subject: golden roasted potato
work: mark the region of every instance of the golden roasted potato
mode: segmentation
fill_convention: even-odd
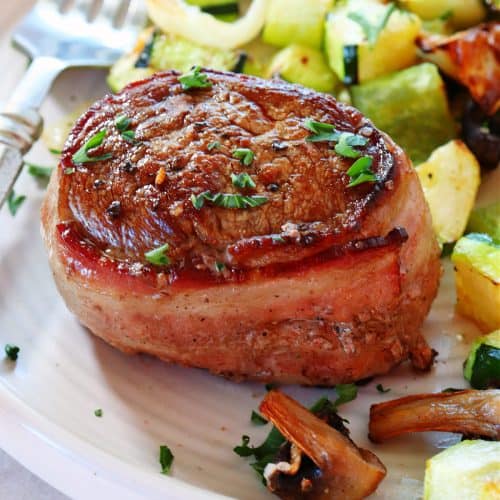
[[[473,207],[480,181],[480,168],[476,159],[464,143],[459,140],[453,140],[435,149],[427,161],[415,167],[421,183],[425,197],[429,205],[433,221],[433,227],[440,243],[446,243],[455,241],[463,234],[471,211]]]

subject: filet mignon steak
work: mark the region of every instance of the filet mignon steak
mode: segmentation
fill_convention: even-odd
[[[95,334],[126,353],[147,352],[167,361],[203,368],[234,379],[325,384],[347,383],[385,372],[409,357],[418,368],[429,368],[433,355],[419,331],[436,293],[440,274],[439,254],[429,214],[417,177],[405,153],[357,110],[330,97],[295,85],[243,75],[205,70],[210,87],[184,89],[173,70],[127,86],[119,95],[108,95],[94,105],[76,123],[66,143],[58,169],[52,177],[42,210],[43,232],[56,282],[70,310]],[[343,132],[354,134],[355,156],[368,156],[376,179],[349,186],[355,177],[347,172],[356,160],[342,149],[334,150]],[[334,125],[336,138],[322,140],[321,134]],[[327,124],[315,135],[310,123]]]

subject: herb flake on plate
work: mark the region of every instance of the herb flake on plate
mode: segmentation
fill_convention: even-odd
[[[9,211],[12,216],[15,216],[20,207],[24,202],[26,200],[26,196],[24,195],[16,195],[14,190],[12,189],[9,194],[7,198],[7,203]]]
[[[18,359],[18,355],[21,349],[17,346],[12,344],[6,344],[4,348],[5,353],[8,359],[12,361],[16,361]]]
[[[161,473],[167,475],[170,473],[171,468],[174,458],[174,456],[169,447],[165,445],[161,445],[159,451],[159,462],[161,466]]]

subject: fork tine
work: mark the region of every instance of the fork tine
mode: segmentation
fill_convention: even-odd
[[[117,15],[119,13],[123,0],[101,0],[100,9],[95,18],[95,22],[103,23],[109,25],[113,25]]]
[[[143,0],[129,0],[128,10],[123,21],[123,28],[137,30],[144,27],[146,22],[147,16],[142,4]]]

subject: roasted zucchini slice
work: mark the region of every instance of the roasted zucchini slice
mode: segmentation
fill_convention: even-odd
[[[270,64],[266,76],[269,78],[277,76],[291,83],[297,83],[314,89],[320,92],[333,92],[338,82],[338,80],[329,67],[322,52],[308,47],[293,44],[282,50],[275,55]]]
[[[416,170],[432,215],[433,225],[438,241],[442,244],[456,241],[464,232],[469,216],[474,204],[480,182],[480,168],[476,159],[464,143],[459,140],[453,140],[435,150],[427,161],[417,166]]]
[[[476,389],[500,388],[500,330],[496,330],[488,335],[479,338],[474,341],[471,350],[464,367],[464,377],[469,381],[471,386]]]
[[[352,86],[351,93],[353,104],[374,122],[377,127],[385,131],[401,146],[406,150],[413,162],[417,164],[426,160],[434,149],[455,137],[456,133],[456,127],[449,109],[443,81],[435,65],[425,63],[378,78],[361,85]]]
[[[161,33],[149,28],[142,33],[136,46],[132,52],[121,57],[112,67],[108,76],[108,84],[114,92],[121,90],[125,85],[133,81],[145,78],[156,72],[169,69],[174,69],[185,72],[195,65],[221,70],[236,70],[243,51],[235,50],[224,50],[211,47],[204,47],[196,44],[182,37]]]
[[[308,0],[306,6],[304,0],[269,0],[265,24],[262,36],[264,42],[280,47],[284,47],[294,43],[309,46],[313,48],[320,49],[323,41],[324,25],[324,19],[328,10],[332,4],[332,0]]]
[[[455,246],[451,257],[455,271],[455,280],[457,296],[457,310],[465,316],[471,319],[486,333],[500,328],[500,244],[485,234],[471,233],[459,239]]]
[[[331,67],[343,83],[348,84],[362,83],[377,77],[413,65],[417,60],[415,41],[421,29],[421,22],[417,16],[394,9],[392,5],[384,5],[379,2],[352,0],[345,6],[338,7],[328,14],[325,24],[325,50]]]
[[[477,208],[472,211],[468,222],[467,229],[469,232],[486,233],[494,239],[500,241],[500,201],[483,207]]]
[[[424,485],[424,500],[492,500],[500,498],[500,442],[477,440],[467,440],[459,443],[434,456],[426,462],[426,467]]]
[[[485,18],[487,12],[483,0],[399,0],[401,6],[416,14],[424,20],[428,20],[445,17],[450,19],[456,29],[463,29],[478,24]]]

